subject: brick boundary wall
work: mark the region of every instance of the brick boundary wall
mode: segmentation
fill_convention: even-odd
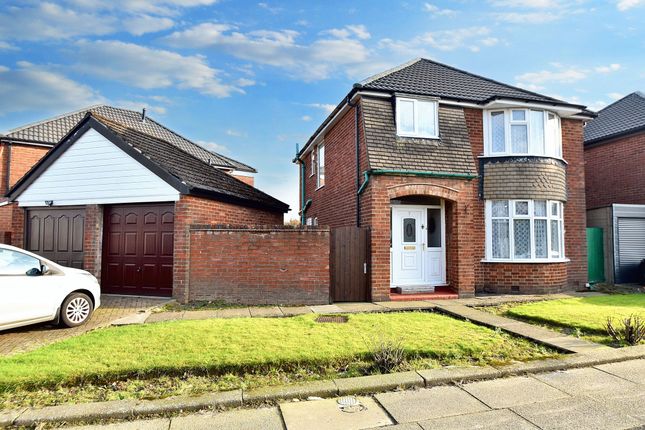
[[[330,229],[323,227],[255,226],[204,225],[195,224],[190,226],[188,249],[189,261],[186,301],[221,300],[229,303],[290,305],[330,303],[330,275],[329,271]]]

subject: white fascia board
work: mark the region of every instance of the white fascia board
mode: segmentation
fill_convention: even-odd
[[[253,173],[244,171],[234,170],[233,171],[229,171],[226,173],[232,174],[230,175],[249,177],[253,177],[256,175]]]

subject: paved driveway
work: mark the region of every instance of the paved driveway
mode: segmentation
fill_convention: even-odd
[[[114,321],[128,315],[140,312],[154,306],[158,306],[168,301],[168,299],[122,296],[102,295],[101,300],[101,306],[94,314],[89,322],[84,325],[73,328],[64,328],[48,324],[39,324],[0,332],[0,355],[7,355],[32,350],[51,343],[84,333],[96,328],[108,326]]]

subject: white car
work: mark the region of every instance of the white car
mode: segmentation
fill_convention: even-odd
[[[12,246],[0,244],[0,330],[12,328],[36,323],[52,321],[71,327],[79,326],[89,320],[94,310],[100,306],[100,286],[96,278],[87,271],[62,266],[30,252]]]

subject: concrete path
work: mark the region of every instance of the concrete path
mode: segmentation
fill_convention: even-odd
[[[165,304],[169,299],[150,298],[129,296],[102,295],[101,300],[101,305],[86,324],[73,328],[65,328],[48,324],[38,324],[0,332],[0,355],[6,355],[33,350],[48,344],[85,333],[96,328],[108,326],[125,317],[136,317],[144,314],[152,308]]]
[[[87,430],[109,429],[114,430],[148,429],[153,430],[205,429],[330,430],[340,429],[351,430],[384,428],[394,430],[467,429],[514,430],[635,429],[645,427],[645,358],[606,365],[526,376],[522,376],[404,391],[394,391],[371,396],[281,403],[277,406],[235,410],[219,413],[209,412],[171,418],[137,421],[111,425],[82,427]]]

